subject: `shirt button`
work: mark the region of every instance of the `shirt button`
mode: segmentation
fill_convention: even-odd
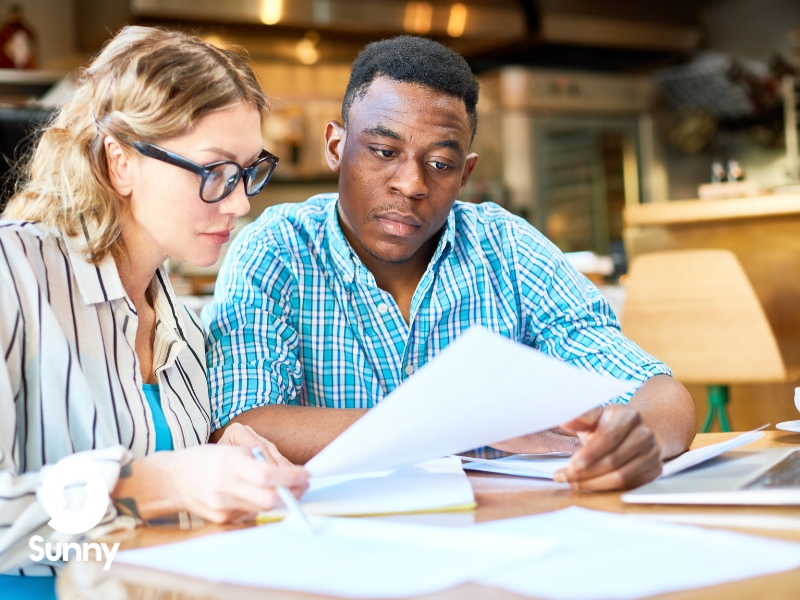
[[[406,375],[410,375],[409,376],[413,374],[415,370],[415,367],[412,365],[410,364],[406,366],[405,371]]]
[[[384,314],[388,312],[388,306],[384,303],[382,303],[377,306],[378,313]]]

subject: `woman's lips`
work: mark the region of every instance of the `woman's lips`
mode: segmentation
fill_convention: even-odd
[[[225,243],[230,239],[230,235],[231,231],[225,231],[221,232],[207,233],[201,234],[205,236],[213,243],[221,245]]]
[[[379,215],[376,220],[379,227],[387,234],[399,237],[409,237],[416,233],[420,225],[419,221],[412,216],[395,213],[386,213],[388,214]]]

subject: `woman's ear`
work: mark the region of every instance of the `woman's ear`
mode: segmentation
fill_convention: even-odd
[[[327,163],[333,172],[339,173],[341,164],[341,158],[344,147],[344,143],[346,135],[344,127],[339,123],[335,121],[331,121],[326,125],[325,138],[325,154]]]
[[[111,185],[120,196],[127,197],[132,193],[131,168],[130,160],[118,142],[110,136],[106,136],[104,140],[104,144],[106,160]]]

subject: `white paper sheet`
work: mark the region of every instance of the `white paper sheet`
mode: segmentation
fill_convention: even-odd
[[[550,538],[559,540],[554,552],[529,560],[511,561],[504,567],[477,577],[480,583],[539,598],[581,600],[634,598],[720,584],[788,570],[800,566],[800,544],[729,532],[669,524],[653,524],[637,518],[571,507],[554,513],[506,520],[477,525],[475,529],[516,536],[521,539]]]
[[[472,327],[337,438],[305,465],[313,476],[326,476],[391,469],[465,451],[556,426],[634,388],[637,384],[582,370],[552,358],[480,327]]]
[[[628,599],[720,584],[779,572],[800,566],[800,544],[729,532],[668,524],[655,524],[636,517],[617,515],[573,507],[555,513],[504,520],[463,528],[441,528],[375,520],[312,517],[320,533],[311,535],[291,517],[281,523],[210,536],[179,543],[118,553],[116,561],[218,582],[356,598],[394,598],[428,594],[467,582],[475,582],[526,595],[557,600]]]
[[[536,454],[518,454],[496,459],[483,459],[468,457],[458,457],[467,461],[462,467],[467,470],[480,471],[508,475],[532,477],[552,480],[555,472],[566,467],[572,455],[560,453]]]
[[[511,557],[533,559],[550,549],[551,543],[535,539],[514,537],[478,531],[476,527],[458,528],[430,527],[368,519],[350,519],[311,517],[320,532],[312,536],[291,517],[280,523],[199,538],[180,543],[117,553],[116,562],[137,565],[218,582],[258,587],[300,591],[352,598],[395,598],[428,594],[466,582],[477,573],[498,568]]]
[[[446,509],[450,507],[466,507],[474,505],[474,492],[458,458],[453,457],[446,457],[391,471],[328,477],[311,477],[309,488],[300,499],[303,511],[307,514],[336,516],[405,513]],[[284,508],[260,514],[261,519],[276,519],[284,517],[288,513]]]
[[[765,425],[760,428],[740,435],[732,439],[719,443],[689,451],[665,463],[661,477],[668,477],[720,455],[726,452],[750,443],[759,439],[765,434],[760,430],[767,426]]]
[[[518,454],[496,459],[481,459],[469,457],[459,457],[465,460],[464,469],[468,470],[488,472],[508,475],[552,479],[555,472],[562,468],[566,467],[569,461],[569,455],[562,453],[552,453],[548,454]],[[687,452],[665,463],[660,478],[671,476],[716,457],[726,452],[748,444],[759,439],[763,436],[762,428],[745,433],[726,441]]]

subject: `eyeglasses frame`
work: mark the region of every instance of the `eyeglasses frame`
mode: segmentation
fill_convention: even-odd
[[[152,143],[140,141],[135,141],[132,145],[139,152],[145,156],[179,167],[199,175],[201,179],[199,196],[202,201],[209,204],[219,202],[232,193],[242,178],[265,161],[271,161],[271,168],[261,186],[256,191],[248,192],[245,184],[245,193],[247,197],[253,197],[262,191],[270,180],[279,161],[278,157],[263,149],[254,163],[248,167],[243,167],[234,161],[227,160],[210,163],[206,165],[201,165]],[[237,166],[237,176],[234,185],[220,197],[212,200],[206,200],[203,196],[203,190],[207,179],[213,169],[224,164],[231,164]]]

